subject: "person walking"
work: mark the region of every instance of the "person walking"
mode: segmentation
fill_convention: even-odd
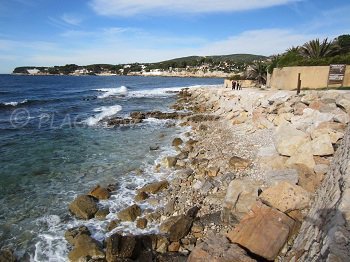
[[[232,80],[232,90],[235,90],[237,85],[237,82]]]

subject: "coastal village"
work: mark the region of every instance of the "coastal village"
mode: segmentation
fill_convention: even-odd
[[[348,126],[350,119],[350,66],[349,60],[350,43],[338,41],[339,51],[334,51],[335,43],[326,41],[313,40],[300,47],[293,47],[283,54],[263,60],[254,60],[244,66],[244,71],[225,73],[227,77],[223,85],[209,88],[197,87],[180,91],[171,112],[133,112],[126,118],[114,117],[100,120],[109,127],[130,126],[137,125],[149,118],[168,120],[187,130],[171,142],[176,154],[167,156],[154,165],[154,174],[169,174],[134,190],[134,203],[115,213],[106,228],[106,237],[102,243],[94,239],[85,221],[93,219],[103,220],[111,216],[109,208],[101,204],[118,192],[118,184],[97,185],[88,192],[82,192],[67,208],[72,216],[82,221],[81,226],[68,229],[64,235],[71,247],[68,257],[70,261],[155,261],[222,262],[235,261],[242,262],[265,261],[348,261],[350,234],[349,228],[350,216],[350,131]],[[150,71],[149,75],[168,75],[178,71],[171,68],[167,71]],[[135,232],[122,232],[124,224],[133,225]],[[144,169],[134,170],[134,176],[143,176]],[[76,69],[73,74],[89,73],[84,69]],[[159,145],[150,145],[150,151],[159,151]],[[316,43],[323,48],[313,50],[311,43]],[[39,74],[35,69],[29,69],[28,74]],[[238,83],[242,86],[242,90],[233,87]]]

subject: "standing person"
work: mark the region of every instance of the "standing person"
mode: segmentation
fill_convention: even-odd
[[[236,88],[237,82],[232,80],[232,90],[235,90]]]
[[[240,90],[240,84],[241,83],[237,82],[237,90]]]

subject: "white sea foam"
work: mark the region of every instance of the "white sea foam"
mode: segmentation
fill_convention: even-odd
[[[94,89],[94,91],[104,92],[103,93],[103,94],[97,97],[101,99],[103,99],[112,96],[124,96],[126,95],[128,91],[127,87],[123,86],[122,86],[118,88],[112,88]]]
[[[29,101],[26,99],[20,102],[6,102],[2,103],[3,105],[8,106],[14,106],[14,107],[20,104],[23,104]]]
[[[122,108],[120,105],[115,105],[113,106],[105,106],[98,108],[94,109],[94,112],[99,112],[99,113],[92,117],[89,117],[89,118],[85,120],[85,123],[90,126],[93,126],[103,119],[116,114],[123,109]]]

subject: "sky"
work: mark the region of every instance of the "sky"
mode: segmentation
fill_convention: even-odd
[[[0,0],[0,73],[11,73],[16,66],[47,66],[71,64],[82,65],[100,63],[114,64],[140,62],[156,62],[173,58],[194,55],[220,55],[240,53],[247,53],[263,55],[271,55],[280,53],[292,46],[300,45],[312,39],[328,37],[332,39],[341,34],[350,34],[350,0],[191,0]]]

